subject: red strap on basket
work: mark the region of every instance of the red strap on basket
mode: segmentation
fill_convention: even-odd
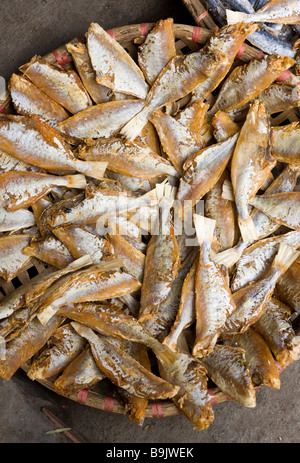
[[[208,11],[207,10],[205,11],[196,18],[195,22],[198,23],[208,15]]]
[[[257,55],[257,59],[259,59],[263,57],[264,55],[264,53],[263,52],[259,52]]]
[[[104,402],[104,410],[108,412],[113,412],[114,404],[115,400],[112,398],[108,396],[106,396]]]
[[[151,404],[152,412],[153,417],[156,418],[162,418],[164,416],[162,407],[161,403],[157,402],[155,402]]]
[[[140,29],[141,35],[145,35],[144,36],[148,34],[148,27],[146,23],[141,23],[140,25]]]
[[[55,49],[52,53],[55,58],[60,65],[64,68],[65,68],[66,64],[70,62],[72,62],[71,61],[66,53],[63,53],[61,57],[58,52]]]
[[[245,50],[247,45],[245,44],[247,43],[243,43],[240,48],[236,56],[236,59],[242,58],[241,57],[243,54]]]
[[[80,404],[85,404],[88,396],[89,390],[87,389],[82,389],[82,390],[78,392],[77,398],[77,402],[82,403]]]
[[[4,113],[6,110],[6,108],[0,105],[0,113]]]
[[[211,403],[214,407],[215,404],[216,406],[218,402],[217,401],[215,397],[215,395],[212,389],[208,389],[208,393],[210,397]]]
[[[199,43],[199,40],[201,29],[200,27],[194,26],[193,28],[192,39],[194,42]]]
[[[278,82],[283,82],[289,78],[292,73],[288,70],[284,71],[276,80]]]
[[[107,29],[107,33],[115,40],[116,40],[116,35],[115,37],[114,30],[113,29],[109,29],[108,31]]]

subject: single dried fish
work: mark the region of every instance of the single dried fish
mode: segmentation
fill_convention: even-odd
[[[14,278],[28,265],[32,258],[23,254],[22,252],[25,247],[29,245],[32,236],[27,234],[22,235],[12,235],[4,236],[0,237],[0,276],[4,278],[8,282]]]
[[[39,116],[46,121],[49,125],[54,126],[64,120],[69,118],[68,114],[62,106],[53,100],[37,86],[21,75],[13,74],[10,79],[8,86],[14,107],[18,113],[26,116],[35,115]]]
[[[178,173],[171,163],[158,154],[152,151],[146,146],[140,142],[136,141],[131,142],[120,138],[111,138],[108,140],[98,139],[95,144],[82,146],[77,151],[78,157],[86,161],[98,161],[107,163],[107,168],[112,171],[122,174],[138,178],[149,179],[165,176],[173,176],[178,177]]]
[[[91,106],[92,102],[76,71],[63,71],[52,65],[40,57],[34,56],[31,61],[20,68],[21,72],[54,101],[65,108],[72,114],[74,114]]]
[[[174,21],[172,17],[167,19],[158,21],[152,30],[147,35],[142,45],[140,45],[138,53],[138,60],[139,66],[143,72],[148,83],[152,86],[159,74],[172,58],[176,56],[175,40],[173,26]]]
[[[109,342],[109,338],[97,334],[92,330],[76,322],[71,322],[72,325],[79,334],[87,339],[90,344],[93,356],[98,366],[115,385],[123,388],[130,393],[138,397],[150,399],[164,399],[172,397],[176,394],[178,387],[174,386],[155,375],[149,371],[133,358],[120,349]]]
[[[60,373],[81,353],[86,344],[86,340],[79,335],[74,329],[70,323],[67,323],[57,328],[57,330],[52,335],[47,342],[47,347],[41,353],[41,354],[34,358],[30,365],[27,375],[31,380],[47,379]]]
[[[216,100],[208,114],[212,117],[219,110],[227,112],[240,108],[248,102],[254,99],[264,90],[268,87],[286,70],[293,66],[294,60],[291,58],[274,54],[265,56],[259,59],[254,59],[247,63],[234,69],[224,81]]]
[[[97,23],[91,23],[87,33],[87,46],[92,65],[96,73],[96,81],[100,84],[110,88],[115,92],[125,93],[142,99],[147,96],[148,86],[144,79],[143,73],[131,57],[119,43],[115,40]]]
[[[62,269],[68,266],[74,259],[72,255],[66,246],[58,239],[52,235],[48,235],[42,238],[32,238],[28,246],[24,247],[22,253],[28,256],[35,257],[43,262],[47,263],[47,264],[57,268]],[[85,253],[81,255],[86,255],[89,253]]]
[[[207,356],[202,359],[203,364],[207,370],[208,377],[212,379],[215,384],[227,395],[228,395],[243,406],[252,408],[256,406],[256,393],[251,378],[249,370],[246,364],[245,354],[244,350],[238,347],[223,345],[216,345],[213,351]]]
[[[300,24],[300,5],[299,0],[290,0],[288,6],[285,0],[272,0],[259,9],[255,12],[250,14],[234,11],[226,10],[228,24],[232,24],[242,22],[248,23],[257,22],[265,22],[285,24]]]
[[[277,367],[273,356],[268,345],[260,334],[250,327],[245,333],[235,335],[235,336],[229,340],[229,345],[239,347],[245,351],[245,360],[251,376],[251,378],[255,386],[259,386],[266,385],[280,390],[280,380],[279,371]]]
[[[251,217],[249,213],[249,202],[263,184],[276,163],[276,161],[269,153],[270,147],[271,131],[269,117],[265,110],[264,105],[255,100],[249,111],[245,122],[240,132],[233,155],[231,165],[231,177],[238,217],[238,223],[243,241],[250,241],[257,238],[257,233]]]
[[[22,229],[30,228],[36,224],[35,218],[33,213],[26,209],[20,209],[17,211],[7,211],[6,208],[0,207],[0,232],[14,231]]]
[[[98,84],[96,80],[96,75],[91,63],[91,62],[86,45],[81,42],[76,43],[68,43],[66,46],[68,51],[71,55],[77,71],[80,77],[85,88],[95,103],[98,104],[109,101],[111,91],[108,87]]]
[[[26,172],[12,171],[0,174],[0,205],[10,211],[14,211],[31,206],[35,201],[41,198],[51,191],[55,186],[63,186],[67,188],[85,189],[87,185],[86,179],[84,175],[73,175],[59,176],[35,172]]]
[[[77,159],[74,155],[69,146],[58,132],[37,116],[33,115],[28,117],[24,116],[9,116],[1,117],[0,124],[0,148],[20,160],[34,165],[47,170],[70,171],[77,171],[94,178],[102,179],[106,168],[107,164],[91,162],[87,162]]]
[[[74,143],[87,139],[108,138],[118,133],[123,126],[142,109],[145,100],[126,99],[128,100],[115,101],[111,101],[95,105],[75,115],[60,123],[56,127],[57,131],[61,133],[65,138]]]

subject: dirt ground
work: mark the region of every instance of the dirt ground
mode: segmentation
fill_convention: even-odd
[[[200,432],[194,431],[192,426],[183,415],[156,419],[147,419],[142,427],[133,424],[124,416],[106,412],[82,405],[57,395],[38,384],[28,379],[22,371],[17,372],[11,381],[0,380],[0,443],[67,443],[72,441],[64,434],[45,434],[56,427],[41,410],[42,406],[48,409],[86,442],[93,443],[269,443],[299,443],[300,416],[298,379],[300,370],[300,362],[296,362],[281,374],[281,389],[277,390],[265,387],[257,391],[257,405],[254,409],[245,408],[231,401],[214,406],[215,420],[208,430]],[[106,29],[123,25],[155,21],[172,16],[177,23],[193,24],[192,19],[180,0],[144,0],[120,2],[115,0],[16,0],[0,0],[1,32],[0,59],[0,75],[7,79],[18,67],[36,54],[42,55],[56,48],[76,36],[85,34],[90,22],[98,22]]]

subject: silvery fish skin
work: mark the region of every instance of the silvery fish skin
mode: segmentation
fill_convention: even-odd
[[[226,112],[221,111],[217,111],[217,112],[212,119],[213,132],[215,139],[216,137],[217,142],[221,142],[233,136],[240,131],[239,125],[234,122]]]
[[[268,345],[260,334],[256,332],[252,327],[244,333],[235,335],[229,342],[230,345],[239,347],[245,351],[245,355],[246,363],[250,373],[253,382],[255,386],[259,386],[266,385],[280,390],[280,375],[273,356]]]
[[[219,179],[227,165],[232,154],[238,138],[237,134],[221,143],[212,145],[197,152],[193,155],[189,157],[183,166],[184,173],[181,179],[177,194],[177,199],[183,202],[189,200],[191,203],[191,207],[197,203],[215,184]]]
[[[96,81],[100,84],[109,87],[115,92],[125,93],[142,99],[146,97],[148,90],[148,86],[144,79],[143,73],[123,47],[115,40],[97,23],[91,23],[87,35],[87,46],[93,68],[96,73]]]
[[[280,277],[284,274],[297,257],[299,253],[285,243],[281,243],[278,251],[272,263],[260,279],[247,285],[232,294],[237,308],[227,319],[223,330],[220,336],[224,339],[232,337],[235,334],[244,332],[258,320],[264,309],[264,305],[270,298]]]
[[[281,83],[273,84],[267,89],[258,96],[258,100],[264,103],[267,111],[271,115],[277,112],[288,110],[294,107],[300,106],[300,100],[299,87],[295,87]]]
[[[176,56],[175,40],[173,28],[173,21],[172,17],[167,19],[158,21],[152,30],[148,33],[146,38],[142,45],[139,47],[138,58],[139,66],[143,72],[148,83],[152,86],[159,74],[172,58]]]
[[[45,327],[39,322],[37,318],[34,318],[26,328],[21,332],[19,336],[13,339],[6,344],[6,355],[4,360],[0,360],[0,376],[8,381],[19,368],[41,349],[59,326],[60,326],[63,321],[63,317],[55,316]]]
[[[25,247],[29,245],[32,236],[24,234],[25,235],[12,235],[4,236],[0,237],[0,276],[4,278],[8,282],[15,278],[29,263],[32,257],[24,255],[22,251]]]
[[[86,45],[80,42],[75,44],[71,43],[66,45],[68,51],[71,55],[75,65],[77,71],[86,89],[94,102],[98,104],[109,101],[111,90],[107,87],[101,85],[97,83],[96,78],[95,72],[92,66],[91,62]]]
[[[203,51],[195,52],[185,56],[177,56],[170,60],[168,64],[161,72],[148,93],[142,110],[130,121],[123,127],[120,133],[130,140],[134,139],[138,136],[150,117],[154,112],[167,104],[175,101],[188,94],[201,83],[211,76],[220,64],[227,64],[228,58],[218,49],[216,50],[208,50],[205,54]]]
[[[246,364],[245,353],[243,349],[236,347],[224,345],[216,345],[213,351],[208,356],[203,358],[202,361],[207,370],[207,374],[222,391],[243,406],[252,408],[256,406],[256,393],[251,378],[249,370]]]
[[[21,75],[13,74],[10,79],[8,86],[14,107],[18,113],[27,116],[36,114],[46,121],[49,125],[54,126],[60,122],[68,118],[68,114],[62,106],[53,100],[45,93],[27,79]]]
[[[272,128],[274,140],[272,146],[272,153],[276,159],[282,162],[294,164],[298,166],[300,165],[300,153],[298,148],[299,144],[300,129],[300,125],[298,122],[294,122],[285,126]]]
[[[55,283],[44,293],[43,300],[38,311],[37,315],[41,323],[45,324],[57,311],[61,306],[80,302],[93,301],[99,301],[129,294],[140,289],[141,283],[134,277],[126,273],[116,270],[104,271],[109,266],[109,262],[91,266],[83,271],[78,271],[72,274],[64,277]],[[112,268],[117,265],[115,263],[110,266]]]
[[[276,298],[272,297],[266,304],[263,312],[260,318],[252,327],[264,338],[276,359],[283,368],[285,368],[291,363],[296,360],[298,356],[298,352],[294,343],[295,333],[289,318],[291,314],[290,308]]]
[[[145,261],[145,254],[136,248],[130,243],[121,235],[107,235],[108,242],[111,243],[116,257],[122,258],[124,263],[123,267],[126,272],[132,275],[142,282],[143,280],[144,269]]]
[[[8,211],[4,208],[0,207],[0,232],[13,231],[18,230],[24,228],[29,228],[35,225],[36,221],[33,213],[26,209],[20,209],[17,211]]]
[[[253,206],[261,211],[268,216],[273,220],[279,224],[284,225],[295,230],[300,231],[300,213],[299,208],[300,196],[300,192],[288,192],[284,193],[269,194],[265,196],[260,196],[256,195],[250,202]]]
[[[54,234],[66,247],[74,258],[77,259],[85,255],[89,254],[94,264],[113,258],[114,254],[114,249],[107,239],[96,235],[86,230],[82,227],[72,226],[57,227],[52,230]]]
[[[72,142],[79,142],[90,138],[94,139],[102,137],[104,138],[108,138],[118,133],[123,126],[142,109],[145,100],[141,100],[127,99],[129,100],[111,101],[95,105],[77,114],[58,124],[55,129]]]
[[[86,327],[76,322],[71,322],[72,325],[80,335],[86,338],[90,344],[93,356],[98,366],[115,385],[123,388],[130,393],[138,397],[153,399],[164,399],[173,397],[179,389],[150,372],[137,361],[112,343],[109,338],[95,333],[92,329]]]
[[[72,114],[74,114],[87,108],[93,104],[76,71],[63,71],[52,65],[46,61],[39,57],[35,56],[31,61],[31,62],[21,67],[20,69],[24,76],[28,78],[54,101],[62,106]]]
[[[228,10],[226,11],[227,15],[227,20],[229,24],[242,21],[246,23],[249,22],[269,22],[273,23],[294,24],[300,24],[300,5],[298,0],[290,0],[288,7],[285,0],[272,0],[263,6],[254,13],[250,14],[235,12]]]
[[[292,231],[285,234],[268,238],[258,241],[245,249],[245,250],[236,264],[233,277],[231,283],[231,288],[233,292],[237,291],[248,284],[261,278],[273,260],[278,250],[280,243],[283,242],[296,249],[300,246],[300,233],[296,231]]]
[[[257,232],[254,226],[253,221],[249,213],[249,201],[257,192],[263,184],[276,163],[276,161],[270,154],[271,132],[269,117],[265,110],[264,105],[255,100],[249,111],[245,122],[240,132],[233,155],[231,163],[231,177],[238,217],[238,221],[243,241],[250,241],[257,237]]]
[[[45,263],[59,269],[63,269],[72,262],[75,261],[73,257],[66,246],[58,239],[52,235],[48,235],[42,238],[34,238],[30,241],[29,245],[24,248],[22,252],[28,256],[35,257]]]
[[[14,211],[31,206],[35,201],[41,198],[51,191],[55,186],[63,186],[69,188],[74,188],[85,189],[87,185],[86,180],[84,175],[59,176],[35,172],[10,171],[5,173],[0,174],[0,206],[5,207],[9,211]]]
[[[80,161],[75,157],[70,147],[59,133],[40,118],[35,116],[2,116],[0,120],[0,148],[9,154],[24,162],[29,163],[47,170],[78,171],[94,178],[102,179],[106,168],[106,164]]]
[[[107,376],[103,373],[98,367],[94,359],[89,345],[87,345],[85,349],[69,364],[54,382],[54,388],[59,393],[68,396],[79,393],[82,389],[89,389]]]
[[[5,151],[0,150],[0,173],[17,170],[18,171],[38,171],[41,170],[37,167],[19,160],[9,154],[4,152]]]
[[[208,114],[212,117],[219,110],[228,112],[241,107],[248,102],[255,98],[264,90],[268,87],[286,70],[293,66],[294,60],[286,56],[272,55],[268,55],[259,59],[255,59],[241,66],[235,68],[224,81],[215,103]]]
[[[294,262],[289,268],[285,274],[278,280],[276,287],[275,293],[277,298],[288,305],[294,312],[300,313],[300,293],[299,286],[300,270],[300,266],[298,263]]]
[[[238,52],[244,41],[256,31],[257,27],[255,24],[247,25],[240,23],[233,26],[224,26],[219,30],[213,32],[209,42],[209,48],[215,48],[220,50],[228,57],[228,62],[224,64],[220,63],[213,75],[193,90],[191,102],[198,101],[203,101],[211,92],[217,88],[229,71]]]
[[[69,322],[59,327],[48,340],[46,349],[41,352],[41,354],[34,358],[27,372],[27,376],[32,380],[46,379],[61,373],[70,363],[73,360],[81,353],[86,344],[86,340],[79,335],[77,333],[73,328]]]
[[[150,119],[157,131],[161,143],[164,150],[177,172],[181,173],[182,175],[184,162],[188,159],[188,157],[195,153],[205,146],[205,143],[203,139],[197,139],[194,133],[175,118],[168,114],[164,113],[160,110],[158,110],[152,115]]]
[[[178,176],[178,172],[169,161],[165,159],[140,142],[136,141],[132,142],[118,138],[111,138],[107,140],[100,139],[91,145],[80,147],[77,153],[80,158],[87,161],[97,161],[106,162],[108,169],[122,174],[144,179],[150,179],[164,176]]]

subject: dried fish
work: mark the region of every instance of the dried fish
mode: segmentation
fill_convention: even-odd
[[[171,163],[158,154],[152,151],[146,146],[140,142],[136,141],[132,142],[118,138],[111,138],[108,140],[98,139],[95,144],[84,146],[79,148],[77,153],[78,157],[86,161],[98,161],[107,163],[107,168],[112,171],[122,174],[138,178],[149,179],[165,176],[173,176],[178,177],[178,173]]]
[[[35,358],[33,360],[26,375],[32,380],[46,379],[62,372],[82,351],[86,344],[86,340],[79,335],[76,332],[70,323],[67,323],[57,328],[57,329],[52,335],[47,342],[47,347]]]
[[[256,406],[256,396],[255,389],[252,382],[249,370],[246,364],[245,353],[243,349],[237,347],[222,345],[216,345],[213,351],[208,356],[203,358],[202,361],[207,370],[208,377],[212,379],[215,384],[227,395],[228,395],[243,406],[252,408]]]
[[[66,246],[58,239],[52,235],[48,235],[42,238],[32,238],[30,242],[23,250],[22,253],[28,256],[35,257],[43,262],[44,262],[61,270],[75,260],[72,255]],[[87,253],[81,255],[87,255]]]
[[[109,101],[111,91],[108,87],[98,84],[96,80],[96,75],[91,63],[91,62],[86,45],[81,42],[76,43],[68,43],[66,46],[68,51],[71,55],[75,65],[77,71],[80,77],[85,88],[91,97],[93,101],[97,104],[103,103]]]
[[[227,112],[240,108],[248,102],[256,98],[261,92],[267,88],[286,70],[293,66],[294,60],[286,56],[280,56],[275,54],[262,57],[259,59],[254,59],[247,63],[241,66],[237,66],[224,81],[216,100],[208,114],[212,117],[219,110]]]
[[[175,40],[173,28],[173,18],[170,18],[158,21],[152,30],[147,35],[142,45],[139,46],[138,59],[139,66],[143,72],[148,83],[152,86],[159,74],[172,58],[176,56]]]
[[[17,211],[7,211],[6,208],[0,207],[0,232],[15,231],[19,230],[23,228],[29,228],[35,225],[36,221],[33,213],[26,209],[20,209]]]
[[[97,23],[91,23],[87,33],[87,46],[93,68],[96,73],[96,81],[100,84],[110,88],[115,92],[125,93],[143,99],[147,96],[148,86],[144,79],[143,73],[131,57],[119,43],[115,40]]]
[[[261,211],[268,216],[273,220],[278,223],[286,226],[295,230],[300,231],[300,213],[299,206],[300,196],[300,192],[288,192],[284,193],[281,193],[265,195],[256,195],[249,203]]]
[[[249,213],[249,201],[256,193],[260,188],[275,165],[276,161],[269,153],[271,134],[269,117],[265,110],[264,105],[255,100],[249,111],[245,122],[240,132],[233,155],[231,165],[231,176],[238,216],[238,222],[243,241],[250,241],[257,238],[257,233],[251,217]]]
[[[286,273],[280,277],[276,285],[275,291],[276,297],[289,306],[290,306],[293,311],[300,313],[300,292],[299,285],[300,269],[300,265],[295,261],[288,269]]]
[[[211,122],[213,126],[214,132],[214,136],[217,142],[222,142],[233,136],[240,131],[240,127],[232,120],[228,114],[222,111],[217,111],[213,118]]]
[[[112,235],[108,234],[107,237],[108,240],[111,244],[114,250],[115,256],[119,258],[123,259],[123,267],[124,271],[132,275],[140,281],[143,281],[144,268],[145,262],[145,257],[144,253],[137,249],[130,243],[121,235]]]
[[[57,131],[37,116],[33,115],[28,117],[24,116],[9,116],[1,117],[0,124],[0,148],[20,160],[37,166],[47,170],[70,171],[74,170],[95,178],[102,179],[106,168],[107,164],[81,161],[75,157],[69,146]]]
[[[300,24],[300,5],[298,0],[291,0],[288,6],[285,0],[272,0],[264,6],[255,12],[251,14],[226,10],[228,24],[232,24],[242,22],[248,23],[257,22],[267,22],[285,24]]]
[[[300,166],[300,155],[298,147],[299,145],[300,125],[297,121],[292,123],[284,126],[274,127],[272,128],[273,136],[272,151],[272,155],[278,160],[282,162],[294,164]]]
[[[10,171],[5,173],[0,174],[0,205],[10,211],[14,211],[31,206],[35,201],[41,198],[51,191],[56,186],[63,186],[68,188],[85,189],[87,185],[86,179],[84,175],[76,175],[58,176],[35,172]]]
[[[0,237],[0,276],[4,278],[6,281],[10,281],[18,275],[28,265],[32,258],[23,254],[22,252],[25,247],[28,246],[32,237],[31,235],[21,234],[23,235],[12,235],[4,236]]]

